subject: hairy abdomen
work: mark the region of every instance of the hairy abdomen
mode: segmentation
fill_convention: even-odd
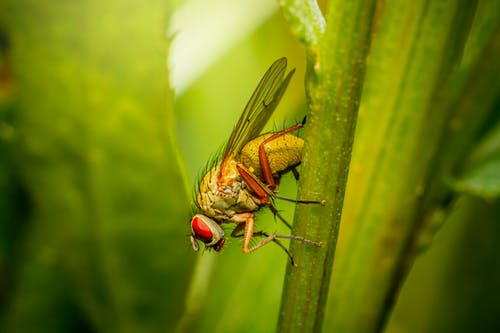
[[[265,151],[268,158],[271,170],[274,176],[278,176],[292,167],[300,164],[304,140],[292,134],[285,134],[265,144]],[[271,133],[266,133],[248,142],[243,148],[240,155],[240,160],[243,165],[248,168],[252,168],[254,172],[259,178],[263,179],[262,171],[259,159],[259,147],[262,142],[273,134]]]

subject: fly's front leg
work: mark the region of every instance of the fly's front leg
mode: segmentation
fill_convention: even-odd
[[[245,225],[246,224],[240,223],[233,229],[233,231],[231,233],[231,237],[237,238],[245,236],[244,235],[244,234],[239,233],[244,229]]]
[[[244,239],[243,244],[243,248],[242,250],[245,254],[250,252],[249,248],[250,242],[254,233],[254,213],[240,213],[235,215],[230,219],[236,223],[244,223],[244,232],[243,237]],[[242,226],[238,225],[233,231],[231,235],[234,237],[243,227],[243,224],[241,224]]]
[[[276,189],[276,183],[274,179],[267,154],[265,150],[265,145],[270,142],[282,136],[294,131],[298,130],[303,127],[304,123],[300,123],[282,131],[276,133],[272,135],[263,141],[259,146],[259,160],[262,171],[265,181],[267,184],[269,189],[273,190]]]

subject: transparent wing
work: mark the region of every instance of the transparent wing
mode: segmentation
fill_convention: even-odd
[[[258,136],[274,111],[286,89],[295,69],[291,70],[284,78],[288,60],[284,57],[275,61],[266,72],[253,93],[235,127],[232,132],[229,140],[224,152],[223,161],[230,155],[237,155],[248,141]]]

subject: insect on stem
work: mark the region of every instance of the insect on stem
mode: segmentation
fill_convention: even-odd
[[[302,204],[318,204],[325,205],[325,201],[297,200],[278,196],[276,193],[281,176],[291,170],[296,180],[300,179],[296,168],[301,162],[302,149],[305,141],[293,133],[304,126],[306,119],[301,122],[283,130],[267,133],[261,133],[280,101],[294,73],[294,68],[287,73],[287,58],[280,58],[273,63],[263,76],[250,98],[230,136],[222,155],[207,167],[208,171],[199,182],[195,195],[198,211],[191,221],[191,243],[195,251],[199,249],[198,241],[204,242],[205,246],[219,252],[225,243],[225,236],[221,224],[231,222],[236,224],[230,236],[243,238],[242,252],[247,253],[252,252],[273,241],[285,251],[295,267],[294,261],[289,249],[279,242],[279,238],[289,239],[320,247],[321,243],[311,241],[299,236],[291,235],[267,234],[262,231],[254,231],[255,212],[266,206],[289,228],[293,229],[273,205],[274,198]],[[250,247],[252,238],[258,236],[265,237],[257,245]]]

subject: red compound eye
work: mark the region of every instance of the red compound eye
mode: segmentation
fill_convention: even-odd
[[[212,241],[213,237],[213,233],[212,232],[208,226],[203,219],[198,216],[195,216],[192,220],[192,228],[197,238],[198,238],[203,241]]]

